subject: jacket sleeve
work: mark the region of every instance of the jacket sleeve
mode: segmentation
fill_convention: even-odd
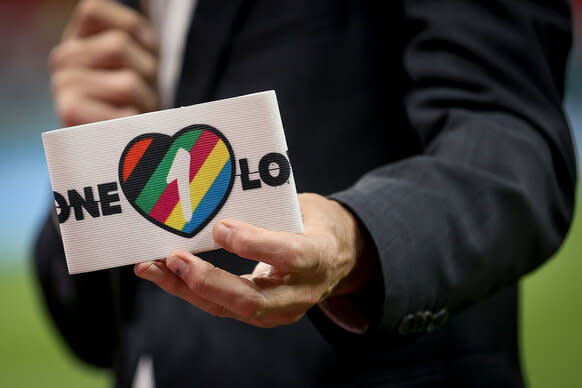
[[[571,40],[569,6],[565,1],[479,0],[402,1],[405,20],[403,66],[409,82],[403,101],[410,129],[418,135],[424,148],[421,154],[370,171],[351,187],[332,196],[354,212],[368,231],[378,251],[383,279],[383,296],[378,303],[379,318],[366,334],[391,333],[397,336],[406,318],[425,311],[443,314],[454,313],[481,300],[540,265],[557,250],[568,230],[573,212],[576,176],[575,157],[569,127],[561,106],[565,66]],[[312,317],[323,332],[332,325],[317,310]]]
[[[50,211],[36,239],[34,250],[34,265],[41,293],[54,324],[69,347],[81,360],[99,367],[112,368],[114,352],[119,343],[120,326],[130,319],[135,296],[136,278],[133,272],[133,266],[129,266],[76,275],[68,275],[64,250],[53,207]],[[135,9],[139,9],[137,0],[118,0],[118,2]]]
[[[110,367],[112,363],[112,355],[117,339],[114,299],[114,290],[112,280],[113,271],[100,271],[86,274],[72,275],[68,274],[63,247],[55,217],[52,211],[45,222],[37,239],[34,249],[34,263],[41,290],[49,312],[55,324],[64,339],[76,355],[87,362],[102,367]]]

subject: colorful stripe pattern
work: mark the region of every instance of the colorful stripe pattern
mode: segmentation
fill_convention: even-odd
[[[185,128],[172,137],[160,134],[148,134],[139,136],[130,142],[122,154],[119,167],[119,175],[123,192],[135,209],[151,221],[167,230],[186,237],[193,237],[220,210],[230,192],[234,178],[234,158],[231,147],[225,137],[217,130],[207,125],[194,125]],[[179,149],[185,149],[189,155],[189,166],[185,183],[189,185],[189,198],[181,198],[178,179],[169,178],[170,171],[177,158]],[[182,201],[190,201],[192,215],[184,215]]]

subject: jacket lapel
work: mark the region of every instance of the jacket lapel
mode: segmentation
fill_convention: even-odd
[[[175,106],[181,106],[208,101],[212,94],[215,83],[223,70],[226,63],[229,43],[238,21],[242,17],[241,12],[244,0],[199,0],[194,12],[194,17],[190,25],[185,47],[181,75],[178,85]]]

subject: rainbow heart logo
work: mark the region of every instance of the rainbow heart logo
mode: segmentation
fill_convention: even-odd
[[[221,209],[229,195],[233,185],[235,174],[235,158],[228,140],[216,129],[206,124],[195,124],[182,129],[173,136],[156,133],[143,134],[133,139],[125,148],[119,161],[119,178],[122,190],[126,198],[139,213],[153,223],[169,231],[184,237],[191,237],[197,234]]]

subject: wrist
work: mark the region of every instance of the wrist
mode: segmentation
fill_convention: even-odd
[[[378,264],[378,256],[371,238],[368,232],[354,213],[340,203],[332,200],[333,204],[337,206],[342,219],[341,223],[343,231],[339,234],[344,236],[338,247],[339,255],[345,255],[349,261],[353,263],[351,269],[348,273],[338,284],[334,289],[331,295],[334,296],[356,294],[362,291],[367,283],[371,278],[374,270]]]

